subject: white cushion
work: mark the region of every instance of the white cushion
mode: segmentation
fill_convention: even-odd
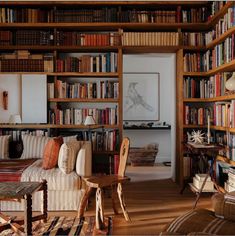
[[[77,156],[76,165],[76,173],[80,176],[91,176],[92,172],[92,158],[91,143],[89,142],[85,142],[79,151]]]
[[[72,141],[77,141],[77,135],[72,135],[74,136],[65,136],[63,137],[63,141],[64,143]]]
[[[4,136],[0,136],[0,159],[8,159],[9,157],[9,141],[11,136],[9,135],[2,135]]]
[[[29,135],[25,134],[27,135],[22,135],[23,147],[23,152],[21,156],[21,159],[38,158],[43,158],[43,155],[44,149],[47,143],[51,138],[43,136],[35,136]]]

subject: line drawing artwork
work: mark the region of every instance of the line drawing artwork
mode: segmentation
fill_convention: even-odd
[[[160,91],[160,74],[156,72],[154,73],[135,73],[130,72],[124,73],[123,80],[123,120],[137,120],[141,121],[148,120],[154,121],[160,119],[160,112],[159,114],[160,106],[160,95],[159,97]]]
[[[131,109],[135,109],[137,106],[141,106],[147,110],[151,112],[153,112],[153,107],[146,102],[143,97],[137,90],[136,85],[138,85],[138,83],[136,82],[131,82],[128,87],[127,94],[127,101],[126,99],[127,104],[132,103],[126,108],[125,112],[127,112]]]

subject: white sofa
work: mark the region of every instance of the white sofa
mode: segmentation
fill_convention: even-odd
[[[42,168],[42,157],[44,148],[47,142],[46,138],[41,138],[41,141],[38,142],[24,143],[24,139],[23,141],[24,145],[29,145],[34,146],[33,150],[28,147],[24,147],[24,151],[21,158],[26,159],[25,152],[27,149],[31,154],[37,152],[37,156],[33,156],[30,158],[40,158],[31,165],[24,170],[21,177],[21,181],[41,181],[46,178],[48,185],[48,211],[78,210],[79,205],[85,191],[85,185],[82,180],[82,176],[87,176],[91,175],[92,163],[91,143],[87,141],[76,141],[80,146],[79,150],[80,154],[76,161],[76,167],[71,173],[67,174],[63,173],[58,167],[52,169],[46,170]],[[0,209],[3,211],[22,211],[24,208],[23,204],[16,202],[5,201],[1,201]],[[43,193],[39,192],[33,195],[33,210],[37,211],[41,210],[42,202],[42,194]]]

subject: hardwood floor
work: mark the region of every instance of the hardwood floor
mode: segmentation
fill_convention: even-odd
[[[124,190],[127,209],[131,218],[132,222],[126,222],[122,214],[114,216],[111,206],[111,200],[106,192],[105,203],[105,215],[113,215],[113,235],[155,235],[161,232],[166,224],[176,217],[191,209],[193,205],[196,195],[192,193],[189,189],[186,189],[182,196],[180,193],[180,188],[170,179],[165,180],[151,180],[140,182],[130,182],[124,186]],[[210,201],[211,195],[202,195],[201,199],[199,200],[198,207],[201,207],[210,209],[211,205]],[[92,200],[90,208],[86,213],[86,215],[95,215],[94,200]],[[121,209],[119,207],[119,213],[121,213]]]

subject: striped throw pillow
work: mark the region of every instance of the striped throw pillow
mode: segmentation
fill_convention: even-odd
[[[24,149],[23,152],[21,156],[21,159],[38,158],[43,158],[43,155],[44,149],[48,141],[52,139],[51,138],[43,136],[42,136],[23,135],[22,136],[23,145]]]
[[[0,159],[8,159],[9,157],[9,141],[11,136],[9,135],[2,135],[4,136],[0,136]]]
[[[78,141],[72,141],[62,144],[62,145],[59,152],[58,165],[62,172],[66,174],[68,174],[72,172],[75,168],[75,165],[78,151],[79,151],[83,143],[84,142]]]

